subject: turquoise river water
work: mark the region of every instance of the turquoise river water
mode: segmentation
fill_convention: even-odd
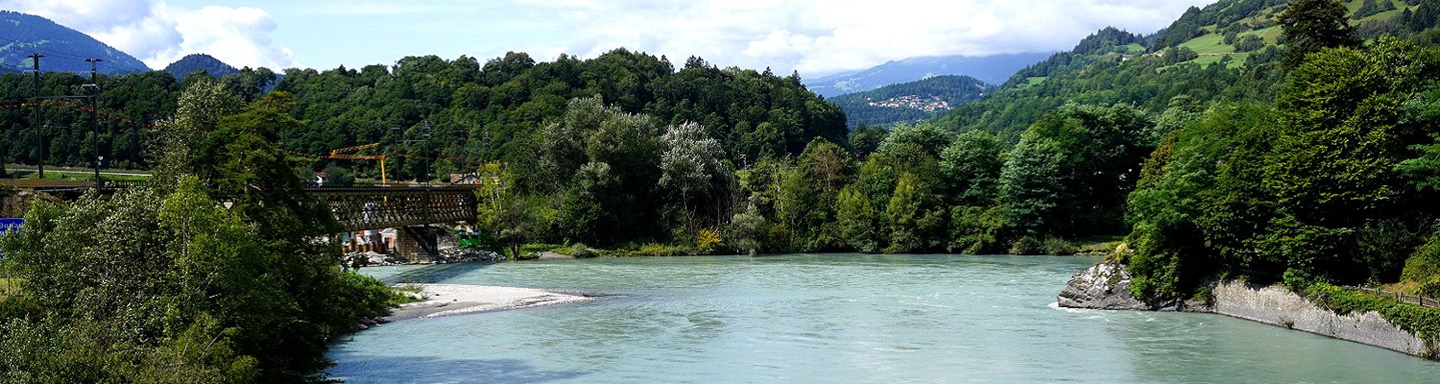
[[[572,290],[608,295],[584,303],[429,319],[401,320],[352,335],[332,345],[332,377],[352,383],[877,383],[1038,382],[1149,383],[1440,383],[1440,363],[1363,345],[1216,315],[1060,309],[1054,297],[1072,274],[1096,262],[1096,258],[932,255],[794,255],[749,257],[634,258],[370,268],[363,271],[387,281],[494,285]]]

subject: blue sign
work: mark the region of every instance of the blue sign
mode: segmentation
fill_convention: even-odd
[[[0,233],[4,233],[13,230],[18,231],[21,225],[23,225],[23,219],[19,218],[0,218]]]

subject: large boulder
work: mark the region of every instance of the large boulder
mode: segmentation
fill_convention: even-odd
[[[1058,305],[1062,307],[1117,310],[1153,310],[1153,306],[1135,298],[1129,289],[1132,277],[1126,266],[1114,260],[1108,260],[1075,274],[1058,296]]]

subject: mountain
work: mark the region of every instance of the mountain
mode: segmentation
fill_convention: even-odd
[[[1071,51],[1058,53],[1045,60],[1017,72],[1010,81],[988,92],[983,100],[956,106],[935,122],[956,131],[981,130],[995,133],[1014,143],[1023,131],[1047,114],[1068,103],[1096,105],[1128,104],[1158,116],[1175,106],[1203,108],[1215,102],[1238,101],[1267,101],[1277,97],[1286,75],[1279,63],[1286,49],[1280,44],[1281,27],[1277,25],[1277,15],[1289,5],[1290,0],[1221,0],[1202,8],[1192,7],[1168,27],[1151,36],[1141,36],[1113,28],[1102,29],[1080,41]],[[1440,31],[1432,30],[1440,19],[1440,0],[1393,1],[1390,7],[1369,4],[1377,0],[1345,0],[1348,21],[1362,40],[1386,34],[1439,42]]]
[[[943,75],[917,81],[881,87],[873,90],[836,96],[827,100],[842,108],[846,113],[848,125],[853,128],[861,124],[872,126],[888,126],[902,122],[912,122],[931,119],[948,111],[954,106],[975,101],[983,97],[990,86],[979,80],[969,76]]]
[[[1022,53],[979,57],[957,56],[919,57],[890,62],[861,71],[847,71],[803,82],[808,89],[827,98],[844,94],[867,91],[888,85],[910,82],[941,75],[962,75],[969,76],[990,84],[999,84],[1004,82],[1020,69],[1046,59],[1051,53]]]
[[[219,60],[209,55],[203,54],[190,54],[175,62],[167,66],[164,71],[169,73],[176,77],[178,81],[183,81],[186,75],[200,70],[204,70],[210,75],[217,78],[227,75],[239,72],[238,69]]]
[[[103,61],[96,67],[99,72],[109,75],[152,71],[144,63],[126,53],[105,44],[81,32],[59,25],[48,19],[37,16],[8,11],[0,11],[0,67],[8,71],[24,71],[32,68],[32,61],[28,56],[37,53],[46,56],[40,59],[41,71],[88,73],[92,65],[83,60],[87,58],[98,58]]]

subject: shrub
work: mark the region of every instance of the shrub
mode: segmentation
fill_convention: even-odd
[[[1390,297],[1356,292],[1324,283],[1314,283],[1304,291],[1304,296],[1312,303],[1341,315],[1352,313],[1373,311],[1400,328],[1415,335],[1433,346],[1440,337],[1440,309],[1431,308],[1397,301]]]
[[[1401,275],[1402,281],[1412,281],[1424,283],[1431,280],[1438,275],[1440,275],[1440,236],[1432,236],[1428,241],[1416,249],[1414,253],[1406,260]]]
[[[1013,243],[1009,251],[1011,254],[1020,255],[1036,255],[1044,253],[1043,243],[1033,237],[1025,236]]]
[[[1283,279],[1284,285],[1294,292],[1303,292],[1310,287],[1312,276],[1310,273],[1300,269],[1294,268],[1288,268],[1283,275]]]
[[[586,245],[582,243],[577,243],[572,245],[570,249],[570,255],[579,258],[591,258],[597,255]]]
[[[1077,251],[1077,247],[1072,243],[1063,239],[1054,237],[1050,237],[1045,239],[1041,246],[1042,249],[1045,254],[1054,255],[1074,255]]]
[[[717,248],[723,244],[723,240],[718,230],[710,229],[701,229],[695,233],[695,251],[700,254],[711,254],[715,252]]]

